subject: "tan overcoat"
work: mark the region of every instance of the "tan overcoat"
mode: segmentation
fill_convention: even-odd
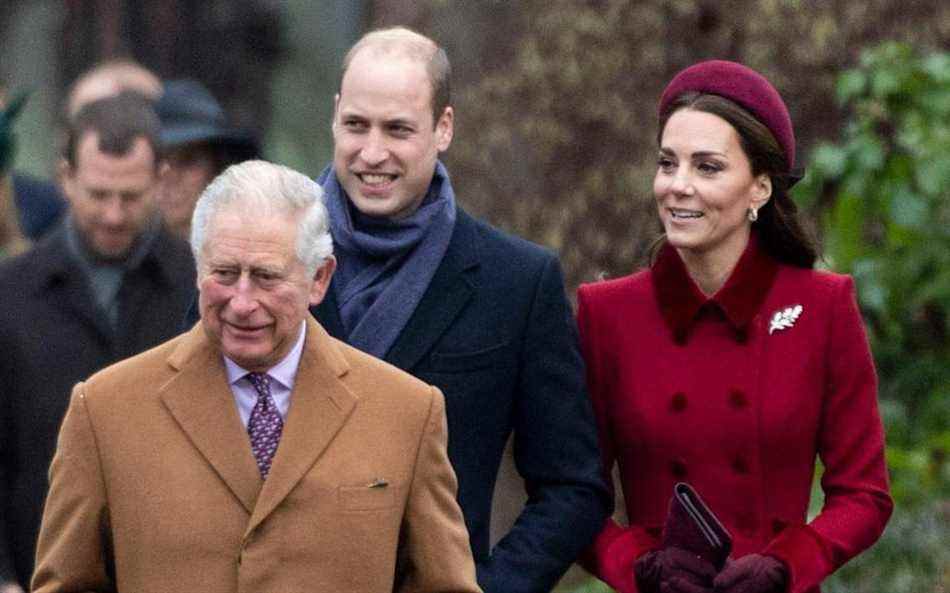
[[[262,482],[227,382],[221,355],[208,340],[199,324],[191,331],[149,351],[108,368],[75,387],[50,471],[50,488],[39,541],[33,589],[45,593],[71,591],[246,593],[434,591],[478,592],[467,534],[456,500],[456,479],[447,457],[443,395],[439,391],[328,336],[316,322],[308,318],[305,345],[283,434],[267,481]]]

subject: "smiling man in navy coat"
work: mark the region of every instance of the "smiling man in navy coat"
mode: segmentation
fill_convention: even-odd
[[[573,320],[557,258],[548,251],[474,220],[457,205],[448,173],[437,157],[452,143],[454,111],[449,102],[449,64],[445,52],[430,39],[401,27],[368,33],[347,53],[333,120],[334,163],[319,177],[327,195],[333,238],[340,265],[325,301],[311,310],[330,333],[439,387],[445,394],[449,429],[449,455],[459,478],[459,500],[469,531],[481,587],[488,593],[524,593],[550,590],[602,525],[612,503],[601,478],[595,432]],[[493,490],[506,441],[513,431],[515,464],[525,484],[529,499],[512,529],[490,550],[489,529]]]

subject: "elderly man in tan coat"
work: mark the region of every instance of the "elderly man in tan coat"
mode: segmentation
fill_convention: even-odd
[[[335,267],[320,188],[301,174],[259,160],[228,168],[203,194],[193,218],[192,246],[198,263],[201,321],[193,330],[152,350],[108,368],[75,387],[50,472],[51,485],[40,535],[33,589],[42,593],[88,591],[241,593],[348,592],[478,592],[467,534],[456,499],[456,478],[447,458],[443,396],[438,390],[328,336],[306,311],[323,298]]]

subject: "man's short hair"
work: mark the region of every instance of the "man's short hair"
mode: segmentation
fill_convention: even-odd
[[[430,38],[404,27],[395,27],[371,31],[362,37],[346,54],[343,61],[339,87],[342,89],[342,81],[353,59],[363,49],[385,53],[400,54],[424,64],[432,90],[431,103],[434,123],[438,121],[444,111],[451,103],[451,66],[445,50]]]
[[[202,268],[203,252],[208,230],[217,214],[230,207],[239,206],[241,211],[250,213],[257,218],[264,218],[278,214],[291,214],[298,222],[296,244],[296,253],[299,261],[305,266],[308,276],[313,276],[317,270],[332,253],[332,241],[329,231],[329,221],[321,187],[310,178],[287,167],[259,160],[253,160],[230,166],[211,182],[200,196],[192,217],[191,245],[198,267]]]
[[[154,163],[157,168],[161,160],[161,153],[158,139],[160,124],[151,102],[141,94],[131,91],[125,91],[115,96],[99,99],[84,106],[69,123],[67,139],[64,151],[64,158],[72,168],[76,168],[79,143],[88,132],[98,132],[99,140],[98,151],[116,156],[128,155],[136,138],[143,137],[151,148],[154,155]]]

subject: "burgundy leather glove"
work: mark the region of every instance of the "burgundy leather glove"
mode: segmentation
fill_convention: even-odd
[[[729,562],[715,578],[713,582],[716,593],[783,593],[786,587],[787,571],[784,565],[778,560],[772,557],[755,554],[751,554]]]
[[[712,581],[716,575],[715,569],[711,563],[692,553],[676,547],[668,547],[663,549],[648,552],[640,557],[634,565],[634,576],[640,593],[712,593]]]

